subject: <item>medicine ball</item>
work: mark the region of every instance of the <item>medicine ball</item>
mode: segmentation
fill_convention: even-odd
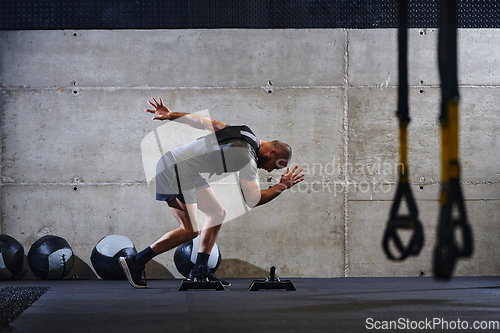
[[[190,272],[194,267],[197,258],[200,241],[200,236],[193,239],[178,246],[174,254],[174,262],[176,267],[180,274],[187,278]],[[216,243],[211,252],[208,263],[209,270],[213,273],[215,273],[219,266],[222,258],[220,251]]]
[[[65,239],[54,235],[47,235],[40,238],[32,244],[31,248],[28,254],[28,262],[31,269],[35,276],[41,279],[63,279],[71,270],[74,263],[74,257],[71,247]]]
[[[23,247],[17,240],[10,236],[6,235],[0,235],[0,280],[8,279],[16,275],[22,270],[24,257],[24,251]]]
[[[108,235],[100,240],[93,249],[91,255],[91,262],[96,272],[102,279],[117,280],[125,279],[126,278],[120,267],[118,259],[124,256],[137,254],[136,249],[130,239],[124,236],[118,235]]]

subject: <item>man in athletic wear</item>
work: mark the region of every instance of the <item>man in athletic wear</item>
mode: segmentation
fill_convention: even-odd
[[[225,123],[196,114],[173,112],[163,104],[162,98],[148,102],[153,108],[145,111],[156,115],[153,120],[174,120],[211,133],[207,136],[173,149],[161,157],[156,169],[156,199],[167,202],[173,214],[179,223],[179,227],[168,232],[150,246],[136,255],[119,258],[120,265],[131,285],[136,288],[146,288],[147,284],[143,276],[145,265],[152,258],[200,235],[200,247],[195,265],[187,280],[197,281],[201,274],[211,280],[221,281],[224,286],[231,285],[226,281],[222,280],[209,271],[207,266],[209,257],[218,235],[226,214],[226,210],[210,186],[200,173],[222,174],[228,172],[239,172],[239,184],[246,204],[250,207],[255,207],[271,201],[287,189],[304,180],[303,169],[298,170],[298,165],[291,171],[287,168],[282,175],[279,183],[265,190],[260,190],[257,175],[257,167],[269,171],[286,167],[290,163],[292,151],[288,145],[280,141],[267,141],[259,140],[248,126],[229,126]],[[199,231],[198,208],[206,215],[203,230]]]

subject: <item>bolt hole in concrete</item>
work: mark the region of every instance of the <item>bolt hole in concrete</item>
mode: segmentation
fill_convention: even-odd
[[[424,92],[424,90],[419,90],[419,93],[423,94]]]
[[[74,186],[76,187],[73,187],[73,190],[76,191],[78,190],[78,187]]]
[[[420,190],[423,190],[424,187],[422,186],[420,186]]]
[[[74,38],[75,37],[79,35],[75,32],[76,33],[73,33]]]
[[[424,83],[423,80],[420,80],[420,84],[423,84]]]
[[[77,95],[78,93],[77,89],[76,91],[75,89],[73,92],[74,95]]]

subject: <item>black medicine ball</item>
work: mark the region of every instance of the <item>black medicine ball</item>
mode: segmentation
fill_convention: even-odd
[[[136,249],[131,241],[127,237],[119,235],[108,235],[99,241],[92,251],[91,256],[91,262],[96,272],[102,279],[117,280],[127,279],[121,269],[118,261],[119,257],[125,257],[128,255],[132,255],[137,254]]]
[[[190,272],[194,267],[196,260],[198,252],[200,241],[200,235],[194,239],[184,243],[178,246],[174,254],[174,262],[176,267],[180,274],[187,278]],[[209,260],[208,265],[209,270],[213,273],[215,273],[219,266],[222,258],[220,251],[216,243],[211,252]]]
[[[35,276],[41,279],[63,279],[71,270],[74,263],[74,257],[71,247],[65,239],[54,235],[46,235],[34,242],[28,254],[28,262],[31,269]]]
[[[19,273],[22,270],[24,257],[24,251],[23,247],[17,240],[10,236],[6,235],[0,235],[0,280],[5,280],[13,277]]]

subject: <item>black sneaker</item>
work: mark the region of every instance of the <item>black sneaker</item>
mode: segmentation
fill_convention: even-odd
[[[121,268],[130,284],[135,288],[141,289],[142,288],[147,288],[147,283],[145,278],[144,273],[145,266],[141,266],[135,262],[135,256],[131,255],[125,257],[119,257],[119,263]]]
[[[200,273],[197,273],[192,270],[190,272],[187,280],[193,282],[200,282],[208,280],[209,281],[220,281],[223,286],[228,288],[231,284],[231,283],[222,279],[218,277],[214,274],[207,268],[203,266],[200,266]]]

